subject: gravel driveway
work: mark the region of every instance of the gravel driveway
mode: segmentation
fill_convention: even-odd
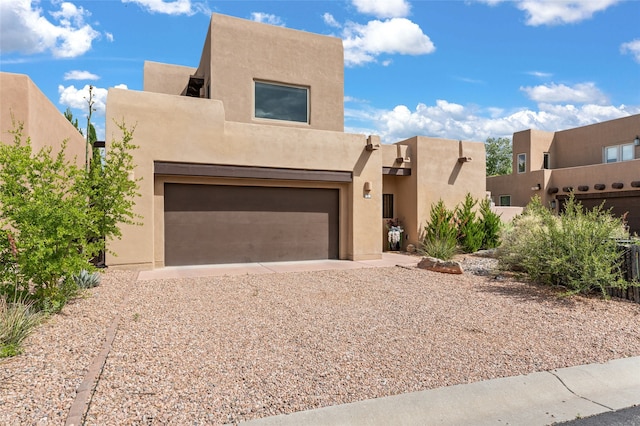
[[[142,281],[136,282],[134,273],[110,270],[89,298],[74,302],[29,337],[23,355],[0,363],[0,424],[63,424],[85,370],[100,350],[106,330],[115,314],[121,315],[118,331],[90,407],[86,424],[107,425],[136,424],[221,424],[413,391],[640,355],[640,304],[583,297],[559,298],[554,290],[507,279],[467,274],[456,276],[409,268],[394,267],[333,271]]]

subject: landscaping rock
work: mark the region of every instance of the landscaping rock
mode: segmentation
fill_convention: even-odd
[[[432,271],[436,272],[452,274],[462,274],[463,270],[460,262],[454,261],[446,261],[439,259],[431,257],[425,257],[417,264],[418,268]]]

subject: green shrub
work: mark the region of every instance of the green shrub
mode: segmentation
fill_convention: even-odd
[[[442,200],[439,200],[436,204],[432,205],[430,211],[430,218],[428,224],[424,227],[421,244],[419,251],[424,254],[437,258],[445,260],[451,259],[456,252],[458,231],[454,219],[454,212],[447,209]]]
[[[0,296],[0,358],[18,355],[21,351],[21,343],[41,320],[42,315],[34,311],[31,305],[22,301],[18,300],[9,304],[5,298]]]
[[[120,224],[135,224],[138,217],[133,211],[134,199],[138,194],[138,181],[128,178],[134,167],[131,151],[136,148],[131,142],[133,133],[122,123],[118,125],[124,135],[121,141],[113,140],[105,159],[96,154],[88,171],[66,159],[66,142],[62,142],[59,152],[54,155],[50,146],[34,152],[29,138],[23,141],[23,125],[14,123],[13,143],[0,143],[0,248],[0,295],[27,298],[33,301],[34,308],[57,313],[79,290],[74,278],[84,271],[89,274],[95,270],[90,261],[101,251],[105,251],[105,239],[121,237]]]
[[[481,248],[484,235],[484,230],[482,224],[477,219],[474,209],[478,200],[474,200],[470,193],[467,193],[463,202],[459,204],[455,211],[455,215],[458,228],[457,240],[463,252],[468,253],[473,253],[477,251]]]
[[[500,233],[503,225],[499,215],[498,215],[491,210],[491,203],[489,199],[486,198],[480,202],[480,221],[483,231],[483,236],[481,248],[486,249],[492,249],[498,247],[500,244]]]
[[[620,273],[620,253],[617,249],[614,237],[619,235],[623,226],[622,221],[600,207],[585,211],[572,195],[565,205],[565,211],[557,217],[542,205],[538,197],[533,200],[522,215],[514,220],[513,228],[504,233],[502,245],[498,251],[498,255],[501,266],[526,272],[534,281],[567,287],[569,293],[584,293],[594,290],[600,290],[604,295],[608,286],[625,286]]]

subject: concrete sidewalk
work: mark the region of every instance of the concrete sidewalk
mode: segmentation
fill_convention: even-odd
[[[336,425],[370,426],[379,425],[547,425],[594,415],[640,404],[640,357],[613,360],[607,363],[572,367],[514,377],[505,378],[393,396],[254,420],[242,423],[251,426]]]
[[[138,280],[203,277],[212,276],[280,273],[291,272],[358,269],[362,268],[404,266],[416,266],[421,257],[404,254],[384,252],[381,259],[361,261],[335,260],[321,260],[251,263],[210,265],[203,265],[172,267],[168,267],[139,272]]]

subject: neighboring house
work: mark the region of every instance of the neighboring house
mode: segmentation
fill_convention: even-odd
[[[131,268],[149,268],[178,265],[323,259],[376,260],[386,248],[386,217],[399,219],[405,230],[404,246],[418,242],[419,232],[428,218],[430,206],[441,198],[452,208],[469,192],[476,198],[485,197],[485,152],[483,143],[416,137],[390,145],[381,145],[378,137],[344,133],[344,65],[342,40],[335,38],[213,14],[198,68],[147,62],[144,66],[144,91],[109,89],[107,101],[106,124],[107,151],[110,140],[121,135],[113,120],[124,120],[129,127],[135,126],[134,141],[140,148],[133,153],[141,194],[134,209],[143,217],[142,226],[124,226],[122,239],[109,242],[109,248],[118,254],[107,258],[107,264]]]
[[[585,207],[592,208],[603,203],[605,208],[611,208],[614,214],[621,216],[625,214],[631,232],[640,233],[640,114],[582,127],[555,132],[528,130],[513,134],[513,171],[511,175],[487,177],[487,191],[491,192],[494,203],[499,206],[525,206],[534,195],[538,195],[544,204],[559,211],[571,192]]]
[[[14,136],[8,132],[15,130],[15,125],[21,123],[23,127],[23,143],[30,137],[33,151],[36,152],[46,146],[52,146],[54,155],[58,151],[63,140],[67,140],[67,157],[71,160],[75,158],[76,164],[81,165],[85,164],[86,140],[79,132],[49,100],[38,88],[28,76],[24,75],[0,72],[0,142],[7,144],[13,143]]]

